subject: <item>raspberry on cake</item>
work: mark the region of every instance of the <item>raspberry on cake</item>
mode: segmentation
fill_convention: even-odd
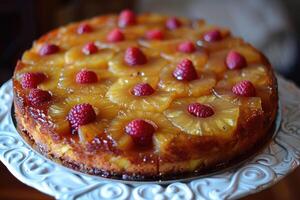
[[[34,73],[24,73],[22,76],[22,78],[21,83],[23,88],[35,88],[46,79],[46,75],[44,73],[40,73],[36,72]]]
[[[95,72],[86,70],[82,70],[76,74],[76,83],[83,84],[96,83],[98,80],[97,74]]]
[[[84,125],[90,123],[94,121],[96,117],[96,114],[93,108],[90,104],[77,104],[79,105],[75,105],[70,111],[67,117],[70,123],[72,128],[76,130],[82,125]]]
[[[196,47],[194,43],[189,41],[185,41],[187,42],[183,42],[178,45],[178,51],[185,53],[192,53],[196,51]]]
[[[212,30],[204,34],[203,39],[207,42],[213,42],[220,41],[222,38],[221,32],[218,30]]]
[[[247,64],[247,62],[244,56],[239,53],[235,51],[231,51],[227,54],[226,59],[226,64],[229,69],[239,69],[245,67]]]
[[[95,42],[91,42],[86,44],[85,44],[82,49],[82,53],[84,53],[86,55],[90,55],[98,52],[98,47],[93,43]]]
[[[132,12],[134,11],[128,10],[124,10],[120,13],[119,17],[118,22],[118,24],[120,27],[124,27],[136,24],[136,17],[134,13]]]
[[[93,30],[92,26],[86,23],[82,23],[84,24],[80,24],[77,29],[77,32],[79,35],[89,33],[93,31]]]
[[[233,36],[228,29],[208,24],[203,20],[192,20],[149,13],[137,15],[132,10],[124,10],[117,15],[98,16],[92,19],[70,24],[50,32],[34,42],[32,48],[26,51],[18,62],[13,77],[15,114],[19,130],[25,131],[36,146],[50,158],[76,170],[98,176],[132,180],[160,180],[167,178],[191,176],[213,170],[225,163],[229,163],[252,151],[268,137],[276,117],[278,98],[276,80],[271,66],[266,58],[257,50],[241,38]]]
[[[179,19],[175,18],[177,17],[171,17],[173,18],[169,18],[166,22],[166,27],[171,30],[176,29],[182,26],[182,24]]]
[[[154,30],[150,30],[146,32],[146,35],[145,35],[148,40],[163,40],[164,38],[164,34],[161,30],[157,29],[152,29]]]
[[[40,48],[39,53],[40,56],[45,56],[57,53],[59,51],[59,47],[57,45],[53,44],[45,44]]]
[[[120,29],[116,28],[117,29],[114,29],[110,32],[109,33],[107,36],[107,41],[110,42],[119,42],[124,40],[125,38],[124,34],[123,33]]]
[[[29,92],[28,99],[30,103],[34,106],[38,106],[42,104],[51,100],[51,94],[47,91],[42,90],[38,89],[31,89]]]

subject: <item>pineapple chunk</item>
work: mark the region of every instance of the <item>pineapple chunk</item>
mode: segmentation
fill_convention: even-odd
[[[64,67],[64,68],[61,73],[58,85],[59,88],[67,91],[70,93],[78,92],[82,94],[92,94],[90,93],[96,94],[102,96],[106,93],[109,86],[116,79],[113,75],[113,74],[104,69],[100,69],[86,68],[88,67],[82,68],[77,66],[71,65]],[[82,70],[89,70],[93,71],[97,74],[98,78],[98,82],[97,83],[85,84],[80,84],[76,83],[76,74]]]
[[[99,136],[103,134],[104,132],[104,130],[107,126],[107,124],[98,120],[96,122],[90,123],[79,127],[78,131],[79,139],[81,143],[86,143],[90,142],[97,136]]]
[[[131,66],[127,65],[124,61],[124,54],[123,52],[118,54],[109,61],[109,71],[110,71],[118,76],[154,76],[158,74],[162,68],[166,66],[168,63],[167,61],[163,59],[158,57],[154,57],[150,55],[145,51],[143,50],[147,57],[148,61],[146,64],[137,66]]]
[[[138,79],[134,78],[120,78],[116,83],[111,86],[106,95],[111,101],[127,109],[137,110],[136,109],[147,111],[160,111],[164,110],[168,107],[172,100],[174,95],[171,93],[163,91],[156,91],[152,94],[148,96],[135,96],[131,94],[131,90],[136,84],[143,83],[149,83],[154,89],[158,78],[144,78],[144,81],[142,78]]]
[[[38,52],[42,45],[36,45],[34,48],[25,52],[22,57],[22,62],[27,63],[25,64],[40,65],[45,65],[49,67],[50,66],[63,67],[65,64],[64,56],[65,52],[62,48],[59,52],[58,52],[54,54],[45,56],[40,56]]]
[[[202,74],[198,79],[191,81],[187,82],[183,81],[180,81],[173,77],[173,73],[174,67],[167,67],[162,70],[160,77],[159,88],[163,90],[164,91],[170,92],[174,92],[176,95],[176,97],[192,96],[197,97],[202,95],[206,95],[211,93],[212,88],[215,86],[216,82],[215,76],[211,74]]]
[[[43,82],[38,85],[38,88],[44,90],[48,91],[52,91],[57,89],[57,85],[59,81],[60,73],[62,68],[61,67],[53,66],[51,67],[43,65],[26,65],[26,67],[22,68],[16,75],[17,80],[21,81],[22,77],[23,74],[28,72],[33,73],[43,73],[45,74],[47,78]]]
[[[82,49],[84,45],[79,45],[81,46],[76,46],[67,51],[65,55],[65,60],[66,64],[70,65],[74,65],[83,67],[88,66],[95,69],[102,68],[106,68],[107,66],[108,61],[113,57],[114,53],[114,51],[110,49],[106,48],[105,49],[99,48],[98,52],[95,53],[90,55],[85,55],[82,51]]]
[[[194,65],[197,70],[202,71],[208,59],[208,53],[203,50],[199,50],[194,53],[188,54],[180,52],[172,52],[171,54],[169,53],[162,53],[162,57],[172,62],[177,63],[184,59],[188,59],[192,61]]]
[[[239,117],[239,106],[226,101],[222,99],[218,98],[214,96],[204,96],[199,98],[185,98],[174,101],[169,108],[164,113],[169,120],[177,127],[188,134],[194,135],[205,136],[213,136],[230,137],[234,132],[237,126],[237,122]],[[214,111],[214,115],[206,118],[199,118],[192,115],[187,111],[187,108],[190,103],[194,103],[196,102],[201,103],[212,107]]]
[[[87,103],[92,104],[98,117],[100,117],[102,119],[109,120],[113,118],[117,115],[120,110],[120,107],[117,105],[113,103],[106,98],[99,95],[96,95],[92,93],[93,94],[74,94],[67,97],[65,101],[67,104],[72,106],[72,107],[77,104]]]

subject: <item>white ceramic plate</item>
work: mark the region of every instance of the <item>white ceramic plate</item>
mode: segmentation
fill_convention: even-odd
[[[137,200],[152,199],[182,199],[186,200],[191,199],[233,199],[257,192],[270,186],[277,182],[300,164],[300,90],[293,84],[279,77],[278,79],[280,100],[281,100],[282,120],[277,134],[263,151],[237,167],[232,168],[209,176],[203,176],[195,179],[178,182],[174,181],[164,185],[157,183],[143,183],[133,182],[131,183],[100,178],[79,173],[61,166],[47,159],[31,149],[23,140],[16,130],[11,118],[12,94],[12,83],[10,80],[2,86],[0,90],[0,159],[14,175],[18,179],[26,184],[54,197],[58,199],[74,199],[78,200],[93,199],[133,199]]]

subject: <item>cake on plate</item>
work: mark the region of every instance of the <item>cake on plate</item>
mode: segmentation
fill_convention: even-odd
[[[257,50],[241,38],[233,36],[228,29],[208,24],[203,20],[191,20],[180,17],[173,17],[150,13],[138,15],[129,10],[124,10],[118,15],[106,15],[75,23],[53,30],[34,42],[32,48],[26,51],[18,62],[13,76],[15,113],[18,129],[24,133],[43,154],[64,165],[78,171],[99,176],[135,180],[156,180],[168,177],[180,177],[186,174],[199,174],[204,173],[235,159],[254,148],[270,134],[276,116],[278,95],[275,75],[267,59]]]

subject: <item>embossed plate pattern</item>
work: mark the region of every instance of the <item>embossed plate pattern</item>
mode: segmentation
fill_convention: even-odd
[[[257,192],[274,184],[294,169],[300,164],[300,90],[293,84],[280,77],[278,79],[279,89],[279,93],[282,105],[282,120],[280,128],[276,136],[264,150],[257,155],[238,167],[209,176],[183,182],[173,182],[166,185],[161,185],[157,183],[139,183],[128,184],[121,182],[111,181],[74,172],[65,168],[46,159],[26,145],[16,130],[11,119],[12,93],[12,83],[10,80],[2,86],[0,90],[0,159],[17,178],[24,183],[58,199],[72,199],[76,200],[97,199],[133,199],[137,200],[154,199],[233,199]]]

